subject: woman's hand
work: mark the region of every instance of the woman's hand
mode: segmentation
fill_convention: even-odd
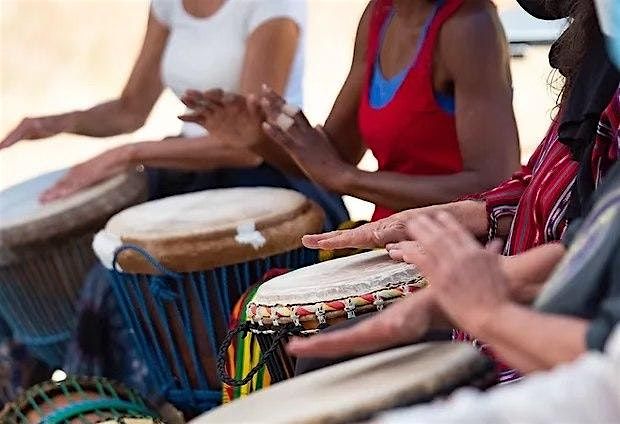
[[[219,89],[206,91],[202,93],[194,90],[188,90],[181,100],[193,112],[179,117],[183,121],[196,123],[207,129],[210,135],[229,146],[247,148],[259,143],[264,136],[261,127],[263,116],[255,98],[247,98],[241,95],[232,93],[226,93]]]
[[[129,153],[130,145],[113,149],[105,152],[87,161],[72,167],[66,175],[53,186],[47,190],[41,195],[39,200],[43,203],[54,201],[67,197],[79,191],[94,185],[107,179],[120,174],[128,169],[131,163]]]
[[[263,130],[272,140],[281,145],[309,179],[326,188],[336,192],[344,192],[343,186],[356,170],[354,166],[346,163],[342,160],[330,141],[328,136],[320,126],[313,128],[303,113],[297,107],[286,104],[283,99],[268,87],[263,87],[262,97],[259,102],[267,121],[263,123]]]
[[[403,259],[413,259],[434,289],[438,306],[456,324],[474,334],[493,319],[497,310],[510,301],[508,278],[503,270],[499,253],[501,249],[501,242],[494,241],[484,249],[473,236],[447,212],[438,212],[436,217],[422,216],[412,221],[408,226],[408,235],[422,246],[422,253],[418,247],[403,248]]]
[[[406,221],[396,217],[389,217],[378,221],[369,223],[353,229],[347,230],[339,230],[320,234],[306,235],[302,237],[302,242],[307,248],[329,250],[351,248],[361,249],[380,248],[385,246],[390,243],[397,243],[405,240],[409,237],[406,230]]]
[[[23,119],[18,126],[9,133],[0,143],[0,149],[6,148],[16,143],[21,140],[32,140],[50,137],[69,130],[71,126],[71,114],[66,115],[58,115],[45,117],[27,118]]]

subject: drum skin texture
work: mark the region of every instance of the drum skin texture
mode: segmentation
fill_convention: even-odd
[[[41,205],[38,200],[40,193],[64,175],[65,170],[47,174],[0,192],[0,315],[10,325],[14,340],[27,346],[32,354],[52,366],[61,366],[65,351],[65,345],[76,325],[76,304],[84,278],[96,261],[91,245],[94,234],[112,215],[129,206],[145,200],[147,195],[146,177],[138,172],[121,175],[62,200]]]
[[[112,217],[95,238],[93,246],[100,260],[109,270],[113,281],[112,286],[125,320],[132,329],[151,378],[162,391],[160,395],[189,416],[201,413],[221,403],[221,383],[216,373],[217,352],[229,329],[230,313],[235,302],[249,286],[261,280],[264,274],[273,268],[294,269],[316,263],[319,254],[302,247],[301,240],[302,235],[322,231],[325,214],[317,205],[298,192],[279,188],[255,187],[211,190],[165,198],[130,208]]]
[[[495,376],[493,364],[469,344],[464,344],[446,342],[414,345],[382,352],[353,360],[299,376],[291,380],[274,385],[211,411],[189,422],[195,424],[255,422],[262,420],[271,424],[290,423],[302,424],[319,423],[343,423],[366,419],[377,413],[396,407],[425,402],[442,395],[446,395],[460,387],[470,385],[486,387],[494,381]]]
[[[99,423],[108,420],[118,420],[136,418],[147,418],[149,423],[158,415],[154,408],[150,405],[136,393],[117,383],[101,378],[77,377],[69,376],[66,380],[59,382],[48,381],[34,386],[28,390],[12,403],[6,405],[0,415],[0,422],[4,424],[22,423],[69,424]]]
[[[128,209],[112,217],[98,237],[116,242],[117,246],[129,244],[142,247],[168,269],[178,272],[201,271],[265,258],[300,248],[302,235],[321,231],[325,217],[320,207],[299,193],[291,190],[265,187],[247,188],[219,189],[170,197],[142,204]],[[149,274],[158,273],[138,254],[129,250],[118,257],[119,266],[126,272]],[[100,257],[109,257],[110,245],[96,243],[94,247]]]

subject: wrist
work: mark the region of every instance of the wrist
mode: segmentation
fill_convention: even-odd
[[[62,128],[62,132],[77,134],[80,132],[78,127],[79,117],[81,113],[80,111],[76,111],[61,115]]]
[[[350,194],[355,192],[355,186],[359,178],[360,170],[355,166],[342,162],[336,171],[329,174],[331,174],[328,178],[327,184],[325,184],[326,188],[332,191],[342,195]]]
[[[502,324],[502,321],[508,319],[514,306],[514,304],[507,300],[493,304],[492,306],[488,307],[479,308],[469,314],[463,326],[463,328],[477,338],[488,341],[492,340],[493,335],[498,332],[496,330],[497,326]]]
[[[133,143],[124,145],[114,149],[115,153],[115,158],[117,163],[126,167],[137,166],[141,164],[141,159],[140,154],[139,143]]]

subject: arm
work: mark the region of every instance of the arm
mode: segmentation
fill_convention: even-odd
[[[487,234],[488,228],[486,211],[484,202],[472,200],[466,200],[440,205],[436,205],[399,212],[381,220],[363,225],[357,228],[349,230],[339,230],[321,234],[303,236],[302,243],[309,248],[330,250],[348,248],[383,248],[389,243],[396,243],[411,240],[407,232],[407,223],[414,220],[423,215],[433,215],[440,211],[448,212],[472,233],[477,237],[482,237]]]
[[[135,64],[130,77],[120,97],[114,100],[97,105],[91,109],[38,118],[25,118],[0,144],[0,148],[7,147],[22,139],[37,139],[51,136],[64,132],[96,137],[107,137],[134,131],[142,126],[163,88],[160,78],[159,66],[162,54],[168,35],[168,29],[150,14],[147,29],[141,52]]]
[[[208,137],[199,138],[176,138],[163,141],[145,142],[130,144],[111,149],[71,168],[69,172],[52,187],[45,191],[39,199],[43,202],[50,202],[70,195],[78,191],[139,165],[144,165],[153,167],[177,169],[192,171],[202,171],[216,169],[222,167],[254,167],[262,164],[262,158],[244,149],[221,145]]]
[[[349,73],[341,90],[324,125],[324,132],[330,136],[329,144],[330,154],[335,152],[338,159],[354,167],[362,158],[366,150],[360,134],[357,119],[358,108],[365,75],[365,58],[368,34],[374,2],[370,1],[359,23],[356,38],[352,63]],[[261,105],[268,122],[275,122],[281,111],[284,101],[272,89],[265,89],[262,94]],[[282,144],[269,130],[265,129],[267,136],[261,140],[266,145],[277,145],[280,151],[287,152],[279,146]],[[287,154],[287,160],[294,166],[298,173],[301,167],[296,164],[296,160]],[[311,143],[309,147],[318,156],[320,155],[319,146]],[[302,112],[298,114],[306,127],[311,127]]]
[[[482,324],[469,325],[467,321],[459,323],[462,327],[490,345],[507,363],[523,372],[528,372],[551,368],[559,364],[572,361],[576,359],[587,350],[586,343],[586,335],[589,324],[588,320],[572,317],[541,313],[513,303],[505,303],[500,307],[496,308],[492,316]]]
[[[445,24],[442,30],[438,53],[448,78],[453,82],[456,101],[456,124],[464,166],[463,171],[454,175],[431,176],[409,176],[391,172],[364,172],[351,167],[343,168],[339,176],[331,181],[331,189],[341,193],[345,193],[398,210],[451,201],[463,194],[480,191],[491,187],[509,176],[518,166],[518,141],[512,106],[511,85],[505,41],[494,15],[486,11],[470,11],[468,5],[463,5],[465,9]]]
[[[529,303],[533,301],[546,281],[565,254],[566,248],[560,243],[550,243],[532,249],[519,255],[507,257],[502,255],[502,267],[508,278],[509,289],[513,300],[522,303]]]
[[[206,171],[223,167],[251,167],[260,165],[264,159],[247,150],[223,145],[207,137],[197,138],[176,138],[168,139],[163,142],[156,141],[135,143],[121,147],[121,153],[126,167],[129,168],[140,165],[151,167],[164,168],[193,171]]]

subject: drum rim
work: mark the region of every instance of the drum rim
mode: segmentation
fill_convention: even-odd
[[[249,408],[256,402],[274,398],[273,391],[278,395],[282,390],[293,393],[289,390],[301,387],[308,388],[312,385],[307,382],[319,382],[333,370],[348,365],[352,370],[348,376],[352,376],[356,372],[364,370],[362,366],[355,367],[347,364],[368,362],[376,367],[378,363],[371,362],[372,358],[384,356],[392,361],[405,358],[399,357],[390,357],[388,352],[412,350],[411,354],[435,347],[453,348],[459,358],[450,366],[458,372],[448,376],[447,366],[443,367],[437,377],[441,382],[438,389],[425,387],[423,383],[419,381],[407,388],[403,387],[398,389],[395,393],[390,393],[395,400],[391,402],[386,402],[386,396],[364,405],[356,405],[355,415],[345,417],[332,411],[323,411],[322,415],[318,415],[312,418],[296,416],[299,423],[318,422],[338,423],[364,419],[384,410],[428,401],[430,397],[439,397],[450,393],[463,386],[472,386],[484,389],[496,383],[496,371],[493,362],[470,344],[449,342],[430,342],[395,348],[369,355],[360,357],[311,372],[252,393],[247,397],[224,405],[203,415],[204,419],[231,418],[236,418],[230,415],[218,416],[218,411],[237,409],[245,402]],[[275,423],[284,422],[285,417],[270,418]],[[320,384],[314,384],[312,388],[320,389]],[[463,366],[468,362],[470,367]],[[413,392],[413,388],[420,389]],[[248,417],[244,415],[238,419]]]
[[[255,333],[262,333],[269,332],[279,325],[293,324],[297,327],[302,326],[307,330],[313,331],[322,325],[344,317],[348,319],[354,318],[358,314],[363,314],[381,310],[385,307],[430,285],[424,276],[420,275],[413,280],[391,287],[386,287],[372,292],[340,299],[328,300],[318,303],[279,305],[267,305],[251,302],[247,304],[246,321],[256,325],[249,330]]]
[[[105,233],[113,237],[117,237],[123,240],[137,244],[198,237],[210,239],[237,232],[237,227],[242,224],[253,222],[258,230],[261,226],[269,226],[273,223],[288,219],[307,208],[308,198],[303,194],[295,190],[277,187],[257,186],[255,187],[237,187],[212,189],[176,195],[149,201],[126,208],[110,217],[104,228]],[[151,231],[142,231],[132,230],[133,232],[112,230],[110,226],[114,225],[114,220],[121,219],[124,214],[134,213],[142,208],[166,202],[173,202],[180,199],[204,196],[208,196],[215,193],[232,193],[241,191],[260,193],[269,192],[275,194],[283,194],[287,196],[294,196],[296,204],[282,212],[274,211],[265,217],[252,217],[236,220],[234,224],[230,224],[230,220],[220,228],[211,229],[205,228],[206,223],[200,223],[195,231],[180,230],[176,233],[155,234]],[[143,213],[156,212],[151,210],[144,210]],[[205,197],[204,202],[214,201]],[[126,227],[131,224],[121,224]]]
[[[325,217],[324,211],[312,200],[305,198],[305,202],[292,211],[256,224],[256,229],[265,238],[265,245],[258,247],[236,241],[237,230],[228,230],[219,234],[211,232],[184,237],[178,237],[148,242],[143,240],[121,239],[121,244],[133,244],[145,250],[165,267],[175,272],[186,273],[207,271],[287,253],[302,248],[301,237],[309,232],[313,232],[322,230]],[[136,252],[125,251],[117,258],[123,273],[153,275],[158,273]],[[104,254],[94,247],[98,257],[103,261],[109,251],[109,247]]]
[[[38,217],[26,222],[19,222],[13,225],[0,229],[0,258],[5,255],[11,257],[19,247],[44,243],[56,238],[77,233],[95,231],[112,215],[132,204],[146,199],[148,186],[146,175],[140,172],[133,171],[117,176],[119,182],[94,198],[89,199],[85,202],[54,214]],[[114,179],[108,179],[104,184]]]

